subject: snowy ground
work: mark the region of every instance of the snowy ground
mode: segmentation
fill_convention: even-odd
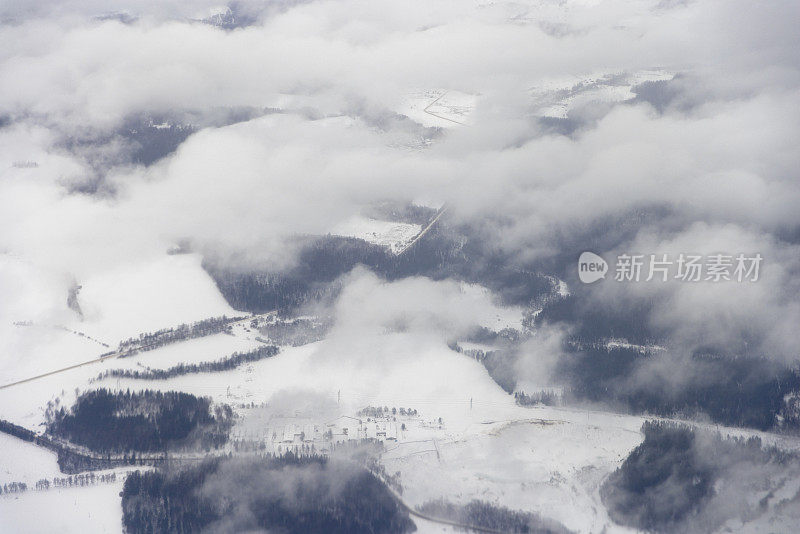
[[[30,488],[39,480],[43,478],[51,479],[55,477],[63,476],[59,470],[55,453],[33,444],[4,433],[0,433],[0,481],[0,487],[9,482],[25,482]]]
[[[244,336],[233,336],[226,334],[217,334],[202,338],[192,339],[179,343],[167,345],[158,349],[140,353],[132,357],[115,359],[107,366],[114,369],[123,369],[140,370],[144,368],[157,369],[167,369],[183,363],[198,363],[215,361],[229,356],[235,352],[247,352],[264,344]]]
[[[546,409],[521,409],[508,421],[486,422],[474,425],[457,438],[437,440],[434,448],[430,442],[404,444],[383,454],[383,463],[389,473],[400,472],[406,501],[414,506],[442,497],[463,505],[476,498],[511,508],[535,512],[558,521],[579,532],[599,532],[618,529],[609,519],[600,501],[598,489],[604,477],[617,468],[631,450],[641,442],[639,431],[640,419],[599,420],[599,416],[587,417],[580,413],[554,413]]]
[[[246,331],[241,325],[233,329],[242,335],[220,334],[173,344],[125,358],[114,358],[84,366],[15,386],[0,390],[0,404],[3,408],[0,417],[35,431],[43,431],[44,409],[49,401],[57,401],[66,406],[72,405],[78,392],[93,387],[112,387],[118,383],[118,379],[108,379],[92,384],[96,377],[106,371],[116,369],[142,370],[148,367],[154,369],[165,369],[181,363],[198,363],[218,360],[237,352],[245,352],[264,344],[255,340],[256,334]],[[151,386],[155,381],[129,380],[126,387],[141,389]],[[49,361],[50,368],[44,368],[42,363],[34,368],[39,372],[62,367],[61,360]],[[97,354],[75,351],[72,360],[85,361]],[[205,374],[213,380],[215,374]],[[25,376],[17,373],[20,378]]]
[[[450,526],[441,524],[415,517],[411,517],[417,528],[417,534],[442,534],[458,532],[464,532],[462,531]]]
[[[534,114],[539,116],[557,118],[567,118],[570,112],[590,103],[617,103],[631,100],[636,96],[632,91],[633,87],[647,81],[671,80],[675,74],[659,69],[631,72],[609,73],[605,72],[584,76],[578,76],[539,81],[530,91],[534,107]]]
[[[392,252],[396,254],[411,242],[423,230],[420,225],[407,223],[378,220],[361,216],[354,216],[334,226],[331,231],[332,235],[358,238],[377,245],[388,248]]]
[[[29,490],[21,494],[0,495],[0,530],[7,532],[23,532],[32,534],[73,533],[81,534],[90,533],[122,533],[122,512],[120,494],[125,477],[118,473],[116,482],[83,487],[53,488],[42,491]]]
[[[59,471],[55,454],[50,451],[0,432],[0,486],[12,482],[25,482],[29,488],[26,492],[0,495],[0,532],[51,533],[55,532],[84,533],[105,532],[112,533],[121,531],[121,508],[119,495],[126,474],[131,468],[97,471],[96,475],[116,473],[117,478],[115,483],[99,483],[92,486],[36,490],[35,485],[38,480],[68,477]]]
[[[544,484],[548,462],[556,461],[541,451],[531,456],[525,447],[532,441],[548,440],[553,443],[566,434],[583,454],[572,454],[572,464],[559,456],[556,469],[567,481],[547,494],[549,499],[581,504],[591,501],[592,479],[585,483],[574,480],[576,473],[599,458],[604,474],[639,440],[637,420],[628,440],[617,440],[615,431],[586,430],[586,423],[573,427],[559,414],[557,423],[510,425],[512,421],[528,421],[541,415],[515,405],[513,398],[500,389],[479,362],[449,349],[444,339],[401,332],[368,332],[361,336],[337,336],[300,347],[282,347],[279,355],[225,372],[192,374],[161,381],[122,379],[92,380],[106,369],[166,368],[182,363],[211,361],[261,345],[257,333],[244,320],[233,327],[233,335],[221,334],[170,345],[123,359],[115,358],[0,391],[3,418],[41,432],[44,406],[53,399],[70,406],[78,391],[91,387],[178,390],[206,396],[238,408],[237,435],[251,438],[266,429],[328,422],[371,405],[417,409],[419,416],[400,418],[387,432],[398,441],[387,442],[386,464],[390,471],[400,470],[410,503],[419,504],[430,498],[444,497],[458,502],[471,498],[487,498],[514,507],[538,510],[526,488]],[[120,273],[86,281],[80,296],[86,317],[81,327],[95,337],[112,340],[125,335],[130,324],[149,331],[223,313],[234,314],[213,295],[203,297],[199,311],[180,305],[158,312],[164,323],[156,324],[133,295],[150,282],[184,276],[202,289],[207,281],[194,257],[173,257],[143,270],[144,274]],[[119,488],[99,486],[28,493],[1,501],[3,524],[16,526],[36,506],[52,506],[69,510],[64,516],[42,524],[42,531],[86,528],[87,521],[98,521],[92,531],[119,531]],[[13,376],[17,377],[67,361],[86,361],[105,348],[91,340],[63,330],[45,330],[47,336],[28,325],[17,329],[36,338],[38,348],[51,344],[47,354],[61,354],[59,358],[44,355],[19,364]],[[53,454],[6,436],[8,453],[2,463],[4,479],[30,482],[59,475]],[[486,288],[463,283],[461,291],[484,305],[477,321],[491,329],[521,328],[522,309],[486,304]],[[491,463],[496,448],[512,448],[515,441],[525,446],[513,452],[515,461],[529,462],[529,468],[513,476],[510,462]],[[263,411],[239,407],[251,403],[274,410],[266,420]],[[441,527],[420,520],[422,532],[443,532]],[[595,450],[596,443],[616,442],[621,448]],[[377,433],[380,425],[373,422],[365,432]],[[112,292],[119,302],[100,296],[104,291]],[[432,474],[430,481],[415,480],[427,471]],[[182,297],[171,294],[170,302],[180,302]],[[300,414],[304,402],[313,408]],[[283,420],[271,419],[279,409]],[[584,519],[602,523],[601,516]],[[126,276],[133,278],[127,287]]]
[[[514,509],[537,512],[580,532],[613,532],[626,530],[611,523],[599,498],[598,486],[642,440],[639,430],[644,418],[563,408],[522,408],[492,380],[480,362],[448,349],[445,339],[416,332],[366,331],[358,335],[338,335],[335,328],[328,339],[298,347],[283,347],[278,355],[225,372],[192,374],[159,381],[123,379],[91,380],[107,369],[167,368],[182,363],[210,361],[262,345],[247,319],[236,324],[231,332],[187,341],[122,359],[113,359],[0,390],[1,417],[41,432],[44,406],[52,399],[71,406],[77,391],[90,387],[178,390],[211,397],[214,401],[232,405],[240,416],[234,431],[239,439],[258,439],[279,429],[307,428],[356,413],[369,405],[416,409],[420,415],[391,421],[383,462],[389,474],[399,471],[406,502],[414,506],[439,497],[461,504],[478,498]],[[135,326],[153,330],[224,313],[233,315],[193,256],[182,256],[157,262],[140,275],[120,273],[86,281],[81,297],[88,317],[79,325],[99,339],[114,339]],[[53,489],[0,498],[0,530],[120,532],[120,476],[116,484],[83,488]],[[104,351],[103,345],[63,329],[35,326],[15,326],[19,346],[36,348],[15,363],[8,375],[18,377],[69,361],[85,361]],[[8,436],[0,435],[0,481],[34,481],[59,475],[52,453]],[[151,280],[157,284],[182,276],[199,287],[197,310],[181,302],[177,292],[158,302],[168,308],[156,312],[131,297]],[[492,304],[484,287],[462,283],[460,292],[482,304],[477,321],[494,330],[522,327],[523,309]],[[421,532],[449,532],[448,528],[415,518]],[[40,509],[60,509],[29,528],[26,522]],[[797,445],[764,435],[765,441],[790,448]],[[376,435],[381,424],[372,421],[365,432]],[[108,290],[128,304],[99,296]],[[729,430],[735,435],[759,435],[745,430]],[[166,322],[157,325],[150,312]],[[131,287],[111,287],[126,286],[126,276],[132,276]]]
[[[605,103],[612,104],[632,100],[636,95],[632,90],[636,85],[650,81],[671,80],[675,73],[658,68],[625,72],[597,72],[580,76],[571,76],[538,80],[529,90],[532,102],[534,115],[543,117],[560,118],[567,118],[571,112],[589,104]],[[431,89],[411,92],[397,108],[398,112],[427,127],[451,128],[470,124],[470,118],[479,100],[479,95],[444,89]],[[515,23],[523,20],[514,15]]]
[[[86,338],[53,326],[42,326],[34,324],[29,326],[11,326],[3,342],[7,346],[19,349],[17,358],[3,360],[3,364],[0,368],[0,384],[4,384],[86,361],[97,357],[111,349],[97,344]]]
[[[121,339],[147,332],[222,315],[234,316],[238,313],[230,307],[219,292],[214,282],[202,268],[200,256],[195,254],[182,254],[165,256],[137,265],[133,265],[103,273],[80,282],[83,286],[78,298],[84,317],[83,321],[74,323],[87,333],[114,345]]]
[[[321,413],[297,413],[294,421],[298,429],[325,422],[337,415],[352,415],[363,406],[404,406],[420,411],[419,420],[405,420],[407,429],[397,433],[397,444],[388,442],[383,461],[389,473],[400,471],[406,501],[415,506],[440,496],[458,503],[480,498],[513,508],[539,512],[581,532],[598,532],[612,527],[596,493],[602,478],[615,469],[641,440],[639,430],[643,419],[575,411],[518,407],[491,379],[479,363],[433,342],[424,346],[402,334],[392,333],[340,348],[334,338],[300,347],[284,347],[278,356],[224,373],[189,375],[164,381],[147,382],[124,380],[106,384],[114,388],[145,387],[167,390],[176,389],[213,397],[218,402],[300,406],[299,398],[319,407]],[[291,428],[292,416],[279,423],[240,409],[245,419],[239,422],[238,436],[257,440],[263,427],[269,435],[279,428]]]
[[[405,115],[422,125],[428,127],[450,128],[470,124],[470,115],[476,106],[479,96],[452,90],[434,89],[413,92],[397,107],[397,112]]]
[[[458,427],[491,416],[497,409],[514,408],[514,401],[497,386],[480,363],[450,350],[443,342],[420,343],[411,336],[396,333],[364,339],[342,346],[335,340],[327,340],[299,347],[284,347],[277,356],[224,372],[186,375],[167,380],[153,381],[109,379],[96,384],[110,387],[130,388],[176,389],[211,397],[216,401],[231,403],[243,402],[261,404],[287,392],[305,392],[340,403],[340,414],[350,414],[368,405],[406,406],[419,410],[425,417],[434,418],[443,417]],[[474,398],[474,412],[469,414],[469,399]]]
[[[77,298],[83,317],[67,307],[68,289],[72,283],[64,278],[29,265],[21,259],[5,256],[0,257],[0,276],[9,287],[0,287],[6,295],[14,295],[8,300],[25,306],[4,308],[0,317],[0,353],[15,355],[0,361],[0,384],[93,359],[117,346],[120,340],[147,332],[221,315],[232,316],[238,314],[224,300],[213,281],[201,267],[199,255],[185,254],[159,257],[120,269],[99,272],[77,282],[82,286]]]

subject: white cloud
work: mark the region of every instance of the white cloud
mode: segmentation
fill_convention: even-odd
[[[658,206],[667,216],[646,221],[637,245],[655,247],[690,239],[701,223],[726,230],[726,246],[736,249],[761,245],[778,275],[742,296],[731,328],[756,328],[769,349],[785,353],[797,339],[789,323],[795,316],[797,257],[781,236],[797,234],[799,88],[795,2],[774,2],[756,7],[744,1],[697,2],[668,8],[655,1],[492,3],[445,2],[311,2],[260,11],[253,25],[230,32],[190,21],[217,3],[38,2],[5,9],[0,34],[0,118],[13,123],[0,129],[0,248],[68,280],[80,279],[138,261],[156,261],[175,240],[188,237],[201,247],[247,250],[254,257],[280,266],[292,260],[283,238],[300,233],[323,233],[373,200],[433,197],[449,201],[452,217],[494,230],[495,245],[530,261],[561,252],[566,243],[579,242],[610,218]],[[131,115],[228,107],[282,108],[285,112],[195,133],[171,156],[148,168],[117,164],[98,172],[118,193],[110,198],[68,194],[67,187],[98,171],[65,141],[71,138],[113,133]],[[585,103],[571,137],[547,135],[535,119],[531,90],[543,80],[598,73],[632,73],[654,67],[679,73],[676,103],[660,112],[644,103],[635,106]],[[392,117],[403,101],[422,87],[479,96],[468,127],[454,128],[418,151],[423,128]],[[675,297],[678,306],[653,319],[683,338],[700,338],[713,330],[686,308],[703,310],[718,304],[715,296],[682,288]],[[105,11],[126,11],[140,18],[132,24],[91,19]],[[38,161],[36,170],[10,167],[18,159]],[[776,310],[771,322],[753,319],[766,307]],[[259,2],[242,4],[250,14],[265,6]]]

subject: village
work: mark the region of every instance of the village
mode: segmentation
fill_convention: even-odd
[[[385,449],[411,439],[418,440],[423,434],[438,434],[445,429],[442,418],[426,420],[414,409],[369,406],[360,410],[353,415],[342,415],[323,422],[310,415],[297,412],[293,414],[271,414],[263,424],[235,425],[231,433],[229,446],[236,452],[254,450],[280,455],[290,452],[297,454],[309,453],[329,455],[337,448],[365,443],[379,444]]]

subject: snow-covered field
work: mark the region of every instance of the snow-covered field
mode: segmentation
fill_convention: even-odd
[[[39,480],[43,478],[51,479],[55,477],[63,476],[59,470],[55,453],[31,443],[22,440],[4,433],[0,433],[0,473],[0,487],[9,482],[25,482],[30,488]]]
[[[383,454],[383,461],[389,473],[400,472],[406,501],[415,506],[442,497],[453,502],[465,504],[474,499],[489,501],[502,506],[535,512],[558,521],[578,532],[600,532],[613,527],[601,503],[597,491],[604,477],[619,466],[630,451],[640,443],[637,418],[601,422],[595,415],[587,419],[577,414],[552,413],[548,410],[532,409],[524,413],[515,413],[516,420],[493,422],[473,425],[456,439],[438,439],[434,448],[429,443],[418,446],[400,446]]]
[[[125,476],[132,468],[123,468],[93,472],[98,477],[115,472],[117,481],[81,487],[51,487],[45,490],[35,490],[36,481],[47,479],[51,484],[54,478],[64,478],[68,476],[59,471],[55,453],[43,448],[0,432],[0,487],[11,482],[24,482],[28,487],[27,491],[19,493],[0,494],[0,531],[50,534],[54,532],[106,532],[110,533],[121,532],[121,508],[119,496]]]
[[[398,253],[414,239],[422,230],[421,225],[399,222],[385,221],[359,216],[354,216],[334,226],[331,231],[332,235],[358,238],[373,244],[388,248],[393,253]]]
[[[332,338],[299,347],[283,347],[279,355],[226,372],[185,375],[162,381],[106,379],[92,385],[113,388],[179,390],[212,397],[215,401],[235,405],[246,404],[265,405],[281,412],[288,428],[296,422],[325,423],[341,415],[352,415],[365,406],[407,407],[418,410],[419,417],[404,419],[406,430],[390,432],[398,441],[387,441],[382,461],[389,473],[400,472],[404,500],[414,507],[439,497],[459,504],[478,499],[515,509],[536,512],[579,532],[626,532],[609,520],[598,494],[600,484],[642,440],[639,430],[644,418],[561,408],[520,408],[491,378],[479,362],[450,350],[443,341],[394,332],[365,336],[359,340]],[[41,408],[55,391],[64,390],[62,403],[74,401],[74,388],[88,386],[88,380],[105,368],[168,367],[181,362],[208,361],[259,345],[243,321],[234,328],[234,335],[221,334],[180,343],[124,359],[114,359],[25,384],[23,389],[0,390],[3,417],[37,430],[42,418]],[[17,530],[37,507],[64,509],[64,513],[33,526],[33,532],[76,531],[120,532],[119,492],[123,477],[115,484],[31,492],[0,497],[0,523]],[[28,482],[60,475],[51,452],[0,434],[0,446],[4,452],[0,467],[3,480]],[[277,424],[256,410],[237,408],[241,416],[235,433],[241,438],[259,439],[262,428]],[[498,307],[486,311],[493,328],[517,326],[517,312]],[[449,532],[449,528],[416,518],[421,532]],[[483,287],[464,285],[463,292],[483,294]]]
[[[167,255],[141,264],[130,265],[103,273],[81,281],[82,288],[78,298],[85,319],[76,324],[87,333],[115,345],[119,340],[147,332],[222,315],[238,315],[227,303],[208,274],[202,269],[200,256],[196,254]]]
[[[96,384],[110,387],[129,388],[176,389],[210,397],[219,402],[235,403],[242,402],[258,404],[276,400],[284,393],[304,392],[339,402],[340,414],[350,414],[368,405],[406,406],[417,409],[423,416],[430,418],[442,417],[449,421],[448,428],[460,428],[473,422],[493,417],[500,409],[515,408],[514,401],[497,386],[480,363],[450,350],[443,342],[420,343],[407,335],[395,333],[365,339],[343,345],[333,339],[298,347],[284,347],[277,356],[224,372],[186,375],[167,380],[151,381],[124,379],[107,379]],[[474,399],[474,412],[469,410],[470,397]]]
[[[93,387],[110,387],[118,383],[117,379],[107,379],[95,384],[90,383],[98,376],[108,370],[119,369],[144,370],[145,368],[164,369],[183,363],[197,363],[215,361],[228,356],[235,352],[245,352],[264,344],[255,340],[256,335],[241,327],[233,329],[242,335],[219,334],[169,345],[129,357],[108,359],[0,390],[0,404],[3,408],[2,418],[35,431],[41,431],[44,420],[44,410],[48,402],[57,400],[63,405],[70,406],[75,400],[77,392]],[[125,383],[134,390],[153,386],[154,381],[130,380]],[[35,367],[37,373],[54,370],[64,366],[59,361],[49,360],[49,369],[42,364]],[[75,351],[73,359],[79,361],[88,361],[93,353],[82,353]],[[31,375],[18,374],[14,378],[23,378]],[[213,379],[214,374],[203,375]]]
[[[120,358],[114,360],[107,366],[114,369],[123,369],[140,370],[144,368],[157,369],[167,369],[183,363],[198,363],[215,361],[228,356],[236,352],[247,352],[264,344],[254,340],[255,334],[251,337],[239,336],[233,336],[226,334],[217,334],[203,338],[191,339],[183,342],[163,346],[157,349],[140,353],[132,357]]]
[[[306,427],[353,415],[369,405],[416,409],[419,416],[400,418],[390,430],[382,460],[389,474],[399,472],[406,502],[414,506],[439,498],[463,504],[477,498],[514,509],[536,512],[580,532],[624,532],[610,521],[597,493],[601,483],[642,440],[639,430],[644,418],[561,408],[521,407],[493,381],[479,361],[449,349],[445,339],[417,332],[382,330],[337,335],[336,327],[327,339],[297,347],[283,347],[278,355],[225,372],[189,374],[165,380],[93,379],[107,369],[167,368],[182,363],[211,361],[262,345],[247,319],[236,324],[230,334],[220,334],[169,345],[127,358],[112,359],[1,390],[2,418],[41,432],[46,402],[57,399],[64,405],[71,405],[77,392],[88,388],[181,390],[234,406],[239,416],[234,433],[240,439],[262,439],[266,429]],[[224,313],[233,314],[191,255],[154,264],[128,286],[112,290],[126,303],[113,303],[99,296],[114,284],[126,286],[126,277],[86,281],[86,321],[80,325],[103,339],[113,339],[134,324],[153,330]],[[36,491],[0,497],[0,525],[14,531],[25,527],[34,509],[58,509],[64,512],[34,525],[32,532],[75,531],[120,532],[120,476],[115,484]],[[84,361],[104,350],[97,342],[64,330],[32,326],[18,326],[18,336],[32,335],[32,359],[16,362],[14,377],[70,361]],[[60,475],[52,452],[0,434],[0,479],[29,483]],[[140,301],[130,297],[150,281],[155,284],[181,275],[202,287],[199,310],[180,304],[157,313],[166,322],[156,324]],[[472,284],[460,284],[460,293],[479,310],[474,319],[491,330],[522,329],[523,308],[495,305],[486,288]],[[420,532],[449,532],[448,528],[419,520]],[[465,349],[490,348],[476,344],[463,344]]]
[[[458,532],[463,532],[453,527],[415,517],[412,518],[416,526],[418,534],[444,534]]]
[[[116,482],[83,487],[53,488],[43,491],[29,490],[21,494],[0,495],[0,530],[7,532],[23,532],[33,534],[71,533],[81,534],[90,533],[122,533],[122,512],[120,494],[125,477],[118,474]]]
[[[238,314],[226,302],[207,273],[201,268],[199,255],[166,255],[135,265],[98,272],[79,282],[82,287],[77,298],[83,317],[67,307],[68,283],[51,273],[28,266],[21,259],[4,257],[0,261],[0,274],[7,275],[3,281],[13,285],[13,291],[21,294],[13,300],[26,303],[25,307],[4,309],[0,329],[0,350],[7,354],[13,354],[14,358],[3,358],[0,364],[0,384],[90,360],[115,348],[120,340],[147,332],[222,315],[232,316]]]
[[[19,258],[4,256],[0,262],[0,270],[8,277],[4,280],[25,297],[15,300],[26,303],[24,307],[4,309],[0,329],[0,350],[15,357],[1,359],[0,378],[1,385],[92,360],[114,349],[120,340],[147,332],[221,315],[238,315],[225,301],[213,281],[201,267],[198,254],[166,255],[120,269],[101,271],[80,282],[82,286],[77,299],[84,317],[67,308],[67,283],[51,273],[35,268]],[[36,431],[41,430],[44,409],[48,401],[58,398],[69,405],[74,400],[76,388],[85,389],[90,379],[105,370],[142,364],[154,367],[168,367],[180,362],[215,360],[258,345],[253,339],[228,336],[215,336],[197,344],[177,345],[142,354],[136,359],[115,359],[89,365],[0,391],[1,417]]]
[[[19,350],[17,358],[3,360],[3,365],[0,369],[0,385],[76,364],[95,358],[112,349],[99,345],[86,338],[53,326],[42,326],[35,324],[28,326],[11,325],[3,344]]]
[[[441,497],[460,503],[479,498],[517,509],[536,511],[581,532],[598,531],[611,525],[596,494],[600,483],[642,439],[638,431],[643,419],[515,406],[513,399],[498,387],[478,362],[450,350],[443,344],[421,345],[403,334],[393,333],[347,345],[346,353],[334,338],[300,347],[284,347],[278,356],[223,373],[188,375],[164,381],[114,380],[102,385],[121,388],[145,387],[165,390],[174,389],[210,396],[217,402],[294,406],[299,411],[303,397],[321,409],[315,422],[313,413],[297,413],[297,425],[328,422],[337,415],[354,415],[357,410],[370,405],[414,408],[420,412],[420,421],[406,422],[406,430],[398,433],[397,445],[388,444],[383,459],[389,473],[400,471],[407,502],[414,505]],[[258,439],[260,429],[277,423],[255,418],[249,426],[245,420],[239,434]],[[590,511],[583,515],[573,513],[578,508]],[[442,417],[442,429],[436,422]]]
[[[466,125],[470,123],[470,115],[476,106],[479,96],[453,90],[433,89],[413,92],[397,107],[397,112],[405,115],[422,125],[428,127],[452,128],[461,125]]]
[[[530,91],[534,107],[534,114],[539,116],[557,118],[567,118],[572,111],[585,105],[595,103],[618,103],[630,100],[636,97],[632,90],[636,85],[649,81],[671,80],[675,74],[659,69],[632,72],[612,73],[603,72],[582,77],[576,76],[566,78],[543,80],[537,83]]]

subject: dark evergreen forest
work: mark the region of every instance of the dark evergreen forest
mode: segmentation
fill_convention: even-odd
[[[290,313],[311,302],[330,302],[338,293],[337,279],[359,265],[363,265],[388,281],[413,276],[425,276],[437,280],[450,277],[472,283],[480,283],[499,295],[505,303],[527,305],[554,289],[552,278],[522,268],[508,255],[490,246],[490,241],[471,228],[449,226],[442,218],[428,234],[404,254],[397,256],[382,248],[359,239],[333,236],[299,237],[300,251],[297,265],[289,271],[276,272],[254,269],[246,270],[236,267],[236,257],[225,261],[217,257],[206,257],[203,266],[214,279],[228,302],[236,309],[258,313],[274,310]]]
[[[644,442],[631,452],[620,468],[607,478],[601,489],[601,496],[613,520],[621,524],[648,531],[665,532],[713,532],[724,522],[740,513],[748,514],[745,503],[754,503],[755,508],[764,510],[764,502],[758,504],[760,496],[769,495],[770,477],[789,469],[797,470],[800,466],[800,457],[773,447],[764,447],[760,439],[724,438],[719,435],[668,422],[647,421],[643,426]],[[742,504],[731,506],[729,499],[741,499]],[[758,477],[748,479],[758,472]],[[793,505],[797,512],[798,502]]]
[[[419,511],[432,517],[453,521],[458,523],[510,534],[562,534],[570,532],[564,526],[553,520],[543,518],[537,514],[513,510],[484,501],[474,500],[464,505],[458,505],[441,499],[434,501],[429,501],[419,507]]]
[[[163,451],[178,445],[195,445],[205,448],[218,447],[226,442],[233,415],[229,406],[217,406],[212,414],[210,399],[197,397],[183,392],[164,392],[147,390],[140,392],[113,392],[106,389],[99,389],[83,393],[69,411],[62,409],[49,413],[48,433],[57,437],[102,453],[124,453],[130,451]]]
[[[568,396],[574,401],[607,402],[634,413],[644,413],[691,418],[707,416],[716,422],[731,426],[740,426],[766,430],[799,431],[796,419],[790,413],[786,413],[785,396],[800,389],[800,372],[764,358],[725,358],[697,355],[682,362],[687,379],[678,385],[654,380],[639,384],[633,378],[651,357],[633,349],[620,348],[577,350],[562,362],[561,373],[569,382]]]
[[[215,458],[193,466],[132,473],[126,480],[122,494],[123,522],[128,533],[177,532],[197,532],[205,530],[220,532],[271,531],[292,534],[402,533],[417,530],[408,515],[381,481],[363,467],[315,456],[299,457],[289,454],[281,457]]]

